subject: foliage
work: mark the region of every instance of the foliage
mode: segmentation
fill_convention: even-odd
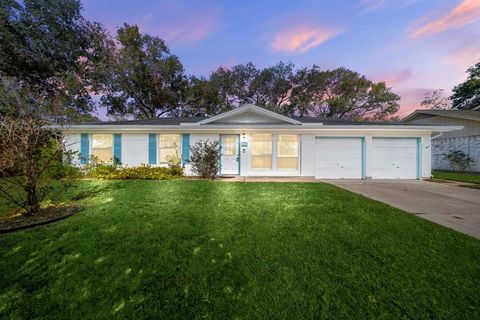
[[[61,138],[57,132],[49,128],[43,120],[24,117],[20,119],[5,117],[0,119],[0,173],[4,177],[0,186],[0,196],[24,210],[25,215],[32,216],[39,213],[41,203],[52,190],[53,180],[61,180],[65,187],[69,187],[69,180],[74,174],[74,170],[69,168],[63,161],[64,152]]]
[[[474,163],[474,161],[470,156],[459,150],[455,150],[443,155],[443,158],[448,161],[449,161],[451,167],[451,171],[457,170],[464,171]]]
[[[0,71],[2,91],[15,91],[26,95],[30,105],[27,111],[46,114],[52,119],[60,121],[67,120],[76,120],[76,115],[85,116],[95,107],[90,94],[99,92],[104,74],[104,64],[113,45],[106,32],[100,24],[87,21],[81,14],[81,5],[79,0],[28,0],[22,1],[6,0],[0,2]]]
[[[251,63],[230,68],[221,67],[212,73],[209,80],[203,80],[194,79],[193,85],[195,89],[187,102],[186,114],[200,115],[204,113],[217,113],[247,104],[253,104],[261,106],[276,112],[291,116],[321,116],[353,119],[368,118],[375,120],[384,119],[398,111],[400,97],[391,91],[383,82],[375,83],[356,72],[343,68],[339,68],[332,70],[321,70],[318,66],[296,70],[293,64],[286,64],[281,62],[274,66],[263,69],[258,69]]]
[[[177,156],[167,156],[167,159],[166,157],[168,168],[170,169],[170,173],[175,176],[183,176],[184,172],[183,173],[184,168],[182,164],[182,160],[181,157]]]
[[[209,319],[404,319],[478,319],[480,276],[480,241],[387,205],[323,183],[232,183],[190,180],[156,181],[77,181],[74,188],[61,192],[59,201],[69,201],[75,194],[94,192],[77,203],[85,209],[76,217],[33,230],[0,235],[0,319],[70,319],[86,317],[94,319],[116,318],[125,319],[197,319],[202,315]],[[0,216],[6,211],[0,200]]]
[[[424,99],[421,103],[421,106],[427,109],[436,110],[442,110],[451,109],[452,107],[452,102],[448,96],[447,98],[444,94],[444,90],[442,89],[438,89],[431,92],[425,94]]]
[[[117,33],[118,46],[115,51],[111,66],[108,71],[109,75],[105,87],[105,94],[102,98],[102,104],[107,107],[108,115],[132,116],[138,119],[155,118],[167,115],[174,115],[178,110],[180,102],[183,98],[187,82],[182,65],[177,57],[171,54],[166,44],[160,38],[140,33],[138,27],[125,24]]]
[[[190,162],[192,166],[192,171],[196,174],[203,178],[208,179],[214,179],[218,176],[219,168],[219,160],[220,156],[219,151],[219,144],[218,140],[211,141],[207,140],[204,141],[200,140],[191,146],[191,155]]]
[[[124,167],[113,164],[97,164],[97,165],[89,167],[85,170],[85,177],[89,178],[111,180],[141,179],[150,180],[168,180],[177,178],[183,176],[183,168],[179,169],[178,167],[154,167],[146,165],[135,167]]]
[[[453,107],[457,109],[461,109],[468,110],[473,109],[480,106],[480,60],[478,63],[471,67],[467,70],[468,76],[466,80],[462,83],[454,87],[453,94],[451,98],[453,102]]]

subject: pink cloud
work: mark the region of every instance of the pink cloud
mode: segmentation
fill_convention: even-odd
[[[412,77],[412,74],[410,70],[405,69],[400,71],[377,74],[376,74],[372,76],[372,80],[376,82],[384,82],[389,86],[394,86],[404,82]]]
[[[320,45],[339,34],[341,32],[339,29],[315,26],[307,24],[304,24],[286,29],[277,33],[274,38],[271,46],[275,51],[296,52],[302,53]]]
[[[424,99],[426,93],[433,91],[433,89],[427,88],[410,88],[398,91],[397,94],[401,96],[400,104],[400,108],[395,115],[403,118],[417,109],[421,109],[421,103]]]
[[[460,68],[465,69],[470,66],[471,66],[480,61],[480,37],[476,37],[475,41],[466,42],[459,46],[454,48],[449,51],[446,57],[446,62],[452,63]]]
[[[448,30],[460,28],[462,27],[480,20],[480,0],[462,0],[460,3],[448,12],[441,16],[433,20],[427,22],[416,28],[410,35],[410,39],[417,39],[434,35]]]
[[[173,23],[169,25],[161,26],[157,29],[158,34],[166,40],[180,44],[189,44],[197,42],[206,38],[215,32],[218,25],[218,20],[219,12],[215,9],[214,11],[205,13],[198,15],[190,15],[178,22]]]

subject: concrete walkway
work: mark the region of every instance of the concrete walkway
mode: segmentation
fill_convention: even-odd
[[[438,183],[425,181],[375,180],[362,181],[356,180],[328,180],[322,181],[342,188],[388,204],[392,206],[417,215],[423,218],[455,230],[473,236],[480,240],[480,190],[461,187],[454,183]]]

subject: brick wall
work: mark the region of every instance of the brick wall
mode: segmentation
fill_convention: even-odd
[[[460,137],[446,138],[442,138],[440,137],[432,140],[432,169],[450,170],[450,166],[449,162],[443,159],[443,155],[451,151],[459,150],[469,155],[475,161],[471,167],[466,170],[471,171],[475,171],[480,172],[480,136],[475,136]]]

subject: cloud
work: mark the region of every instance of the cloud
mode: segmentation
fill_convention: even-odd
[[[471,66],[480,61],[480,37],[476,37],[469,39],[457,46],[450,49],[446,56],[446,62],[447,62],[463,69],[468,68],[466,67]]]
[[[220,7],[194,7],[188,6],[182,2],[168,2],[156,8],[151,8],[150,12],[132,22],[137,24],[142,32],[158,36],[169,43],[179,45],[189,45],[200,41],[212,35],[219,29],[221,12]]]
[[[411,32],[410,39],[418,39],[431,36],[448,30],[457,29],[480,20],[480,0],[462,0],[460,3],[448,12],[437,18],[424,23]]]
[[[386,73],[376,74],[372,76],[373,81],[378,82],[384,82],[389,86],[394,86],[404,82],[412,77],[412,74],[410,70],[406,69],[398,71]]]
[[[363,13],[367,13],[378,10],[379,9],[383,7],[389,2],[394,3],[397,5],[399,4],[403,7],[411,5],[419,1],[420,0],[406,0],[400,1],[396,0],[395,2],[394,1],[386,0],[362,0],[361,3],[361,10]]]
[[[400,108],[395,115],[401,118],[406,116],[415,110],[421,108],[420,104],[424,99],[426,93],[434,90],[430,88],[409,88],[396,92],[401,96],[400,104]]]
[[[298,53],[303,53],[313,48],[318,46],[339,34],[341,30],[335,28],[321,27],[308,24],[304,24],[289,28],[281,31],[276,34],[270,46],[276,51],[280,51]]]

